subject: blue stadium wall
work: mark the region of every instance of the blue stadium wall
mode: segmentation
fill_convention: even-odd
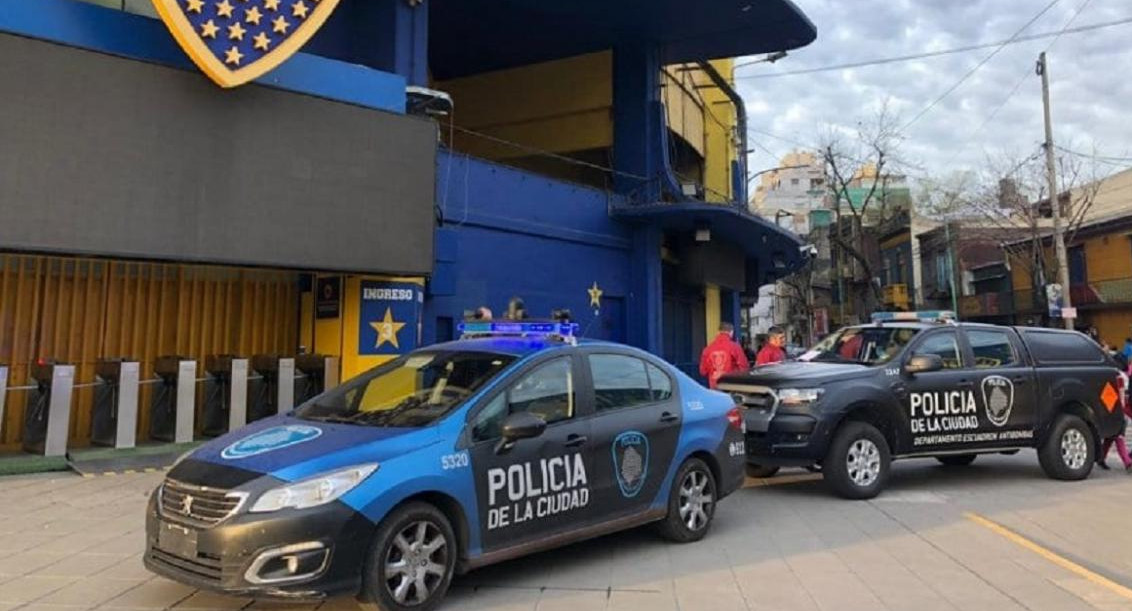
[[[427,292],[423,328],[425,344],[449,339],[465,312],[485,304],[501,317],[511,297],[522,297],[531,316],[548,316],[553,309],[569,309],[586,337],[626,341],[631,242],[630,229],[608,217],[613,194],[559,181],[471,157],[443,151],[438,154],[436,198],[437,202],[436,261]],[[591,307],[589,290],[596,284],[602,292],[599,309]]]

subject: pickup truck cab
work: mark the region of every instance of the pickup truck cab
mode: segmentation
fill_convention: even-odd
[[[1076,480],[1088,478],[1103,440],[1117,433],[1124,425],[1121,404],[1126,399],[1123,379],[1111,358],[1091,338],[1073,331],[954,322],[949,312],[874,314],[874,324],[846,327],[829,336],[797,360],[756,368],[748,373],[726,375],[717,386],[745,407],[749,474],[769,476],[780,466],[819,467],[831,489],[849,499],[873,498],[886,486],[893,458],[933,457],[946,465],[967,466],[981,453],[1011,453],[1034,447],[1044,471],[1055,479]]]

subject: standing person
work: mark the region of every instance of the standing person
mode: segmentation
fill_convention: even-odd
[[[1132,363],[1132,338],[1126,338],[1122,353],[1126,362]]]
[[[756,366],[771,364],[785,361],[786,357],[786,353],[784,348],[786,341],[785,332],[779,327],[773,327],[769,330],[767,343],[758,353],[756,359]]]
[[[1100,453],[1097,459],[1098,466],[1103,469],[1109,470],[1106,460],[1109,452],[1114,444],[1126,471],[1132,472],[1132,456],[1130,456],[1125,437],[1125,426],[1122,426],[1118,434],[1105,440]],[[1121,403],[1124,416],[1127,417],[1132,416],[1132,410],[1129,406],[1124,389],[1122,389],[1121,396]]]
[[[720,324],[718,336],[703,350],[701,357],[700,372],[708,381],[710,389],[715,389],[718,381],[725,374],[748,370],[750,365],[742,349],[733,339],[734,329],[732,323],[724,322]]]

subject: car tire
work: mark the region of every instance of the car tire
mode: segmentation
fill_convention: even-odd
[[[873,426],[865,422],[851,421],[840,427],[832,442],[822,470],[824,480],[837,495],[848,499],[861,500],[875,498],[885,486],[890,473],[891,457],[889,446],[883,435]]]
[[[446,516],[435,507],[427,503],[411,502],[398,508],[388,515],[378,527],[364,567],[363,585],[359,601],[363,607],[375,611],[431,611],[442,601],[452,580],[459,551],[455,534]]]
[[[758,465],[759,464],[748,463],[746,466],[746,476],[752,478],[756,479],[773,477],[779,470],[779,467]]]
[[[1080,417],[1063,413],[1055,420],[1048,437],[1038,451],[1039,461],[1044,471],[1050,478],[1069,481],[1080,480],[1088,477],[1094,465],[1096,444],[1092,430]]]
[[[967,466],[973,463],[978,455],[975,454],[957,454],[953,455],[936,456],[936,460],[946,466],[954,467]]]
[[[684,543],[701,540],[707,533],[711,524],[718,499],[715,477],[709,467],[699,458],[689,458],[679,467],[673,481],[669,496],[667,515],[658,525],[658,532],[665,538],[675,542]]]

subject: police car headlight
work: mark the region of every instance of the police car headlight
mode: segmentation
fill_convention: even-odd
[[[785,389],[780,389],[777,391],[780,404],[786,406],[794,406],[807,405],[815,402],[820,398],[823,393],[823,389],[819,388],[804,388],[798,389],[789,388]]]
[[[301,509],[313,507],[332,502],[353,489],[379,468],[379,464],[373,463],[349,468],[321,475],[267,491],[260,496],[249,511],[255,513],[276,511],[287,508]]]

